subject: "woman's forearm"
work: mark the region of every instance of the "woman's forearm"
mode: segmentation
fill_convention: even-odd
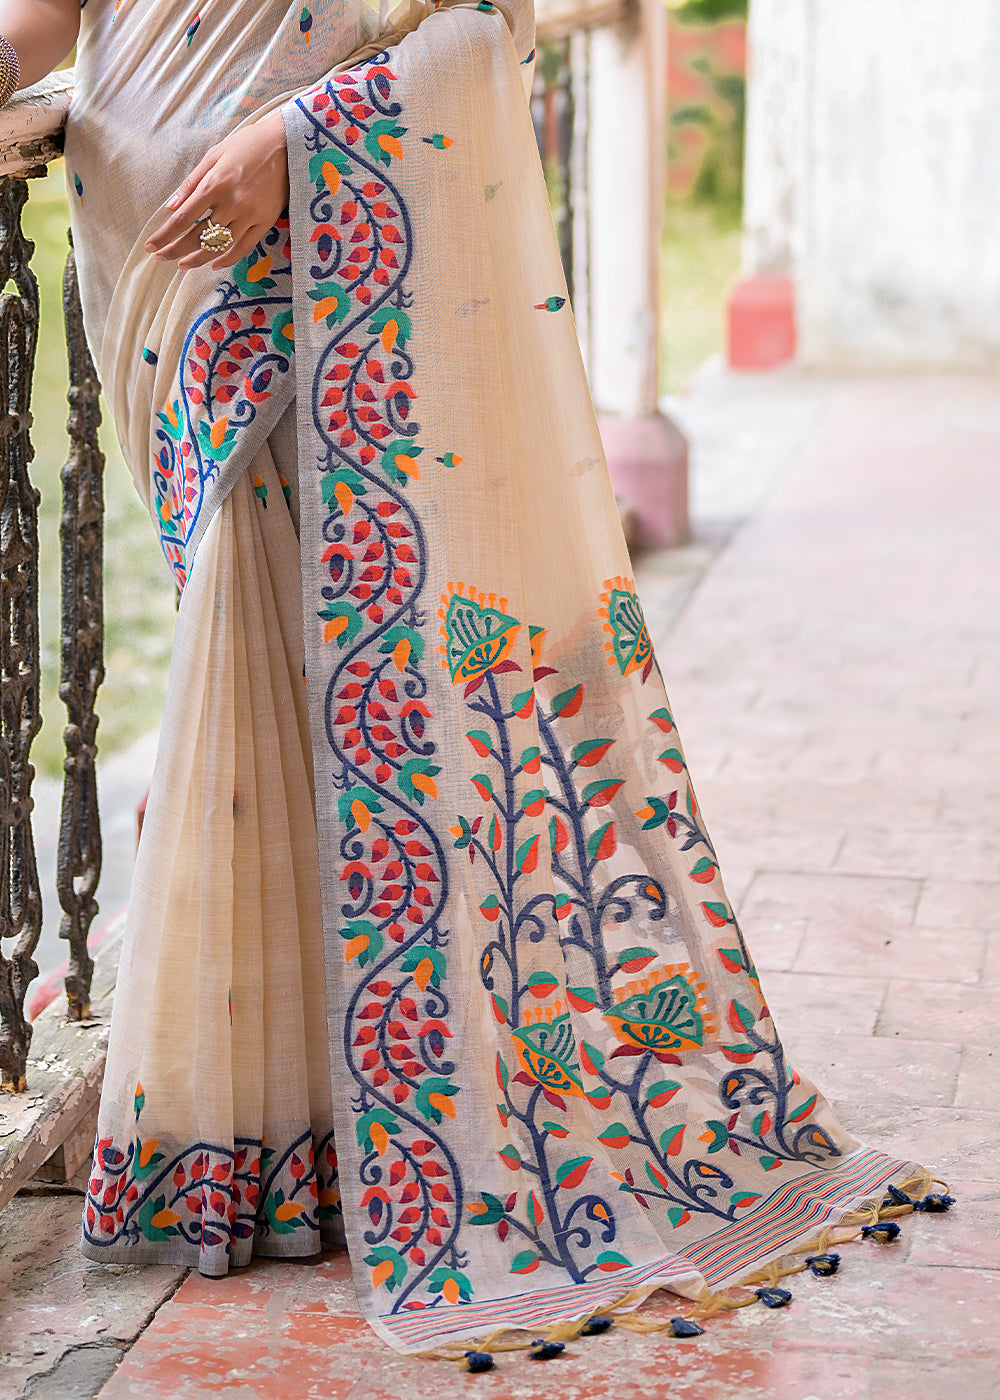
[[[80,22],[80,0],[0,0],[0,31],[17,53],[20,72],[18,87],[23,88],[32,85],[53,71],[70,53],[77,40]]]

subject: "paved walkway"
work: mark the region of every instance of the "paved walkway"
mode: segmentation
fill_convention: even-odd
[[[167,1269],[105,1271],[85,1265],[73,1249],[80,1201],[21,1196],[4,1222],[0,1253],[0,1395],[145,1400],[441,1397],[472,1387],[495,1400],[640,1394],[652,1400],[983,1400],[996,1395],[1000,1352],[999,1105],[995,1082],[1000,1002],[1000,548],[1000,399],[997,382],[965,378],[814,381],[793,377],[741,379],[705,374],[678,409],[695,442],[698,539],[688,550],[639,562],[638,577],[700,796],[774,1012],[792,1054],[833,1097],[846,1124],[874,1145],[920,1158],[950,1179],[961,1203],[946,1217],[906,1217],[899,1244],[846,1246],[836,1279],[795,1278],[793,1307],[775,1314],[757,1306],[715,1321],[695,1343],[617,1333],[574,1345],[550,1372],[521,1354],[502,1357],[495,1373],[473,1378],[445,1366],[395,1357],[360,1322],[343,1254],[314,1265],[259,1264],[221,1283]]]

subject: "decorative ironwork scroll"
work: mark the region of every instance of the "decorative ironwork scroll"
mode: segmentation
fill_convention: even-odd
[[[13,281],[16,291],[0,294],[0,1088],[23,1091],[31,1028],[24,1015],[25,992],[38,970],[33,958],[41,927],[42,908],[31,822],[33,769],[29,760],[30,746],[40,727],[39,686],[37,493],[27,471],[32,458],[30,401],[39,316],[38,286],[29,264],[35,246],[22,234],[21,213],[28,194],[24,179],[0,177],[0,288]]]
[[[65,982],[70,1020],[88,1018],[93,964],[87,949],[87,937],[98,908],[95,895],[101,868],[102,849],[96,777],[96,694],[104,678],[103,641],[103,477],[105,460],[99,446],[100,386],[85,338],[74,254],[71,249],[64,273],[63,296],[69,372],[69,457],[62,471],[62,513],[60,529],[62,569],[61,697],[66,706],[64,779],[57,867],[57,890],[63,914],[59,934],[69,942],[69,965]]]

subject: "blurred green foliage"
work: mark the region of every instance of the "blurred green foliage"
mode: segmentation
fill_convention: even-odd
[[[724,345],[724,307],[728,293],[739,272],[741,232],[738,223],[722,223],[711,207],[695,203],[690,199],[672,199],[668,202],[664,224],[662,250],[663,308],[660,353],[661,392],[676,393],[683,390],[701,364],[711,356],[721,352]]]
[[[749,0],[672,0],[670,7],[675,12],[682,23],[695,25],[716,23],[732,19],[743,19],[747,17]]]
[[[700,127],[705,136],[704,154],[690,191],[693,201],[716,208],[723,225],[739,218],[742,212],[746,92],[744,73],[719,70],[706,54],[690,60],[690,68],[700,75],[710,96],[709,100],[676,107],[671,113],[671,126],[676,129],[691,126]],[[672,0],[671,10],[678,23],[702,29],[726,21],[746,21],[749,0]]]
[[[672,126],[697,125],[703,129],[707,138],[700,165],[691,187],[690,196],[696,203],[714,206],[724,224],[742,216],[746,88],[744,74],[718,71],[706,56],[691,60],[691,67],[701,74],[716,100],[716,104],[701,103],[678,107],[671,114]]]

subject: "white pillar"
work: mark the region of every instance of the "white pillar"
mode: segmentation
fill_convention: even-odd
[[[616,495],[627,501],[637,519],[636,542],[652,545],[677,544],[687,537],[687,444],[675,426],[659,413],[660,268],[662,220],[666,170],[666,16],[661,0],[639,0],[630,19],[613,27],[594,29],[584,41],[588,60],[584,102],[586,209],[575,226],[586,242],[586,286],[577,296],[582,312],[581,336]]]
[[[588,151],[589,281],[589,337],[591,386],[598,409],[630,418],[656,412],[658,396],[659,247],[665,167],[665,133],[663,105],[666,65],[666,14],[658,0],[643,0],[635,22],[593,30],[589,38]]]

